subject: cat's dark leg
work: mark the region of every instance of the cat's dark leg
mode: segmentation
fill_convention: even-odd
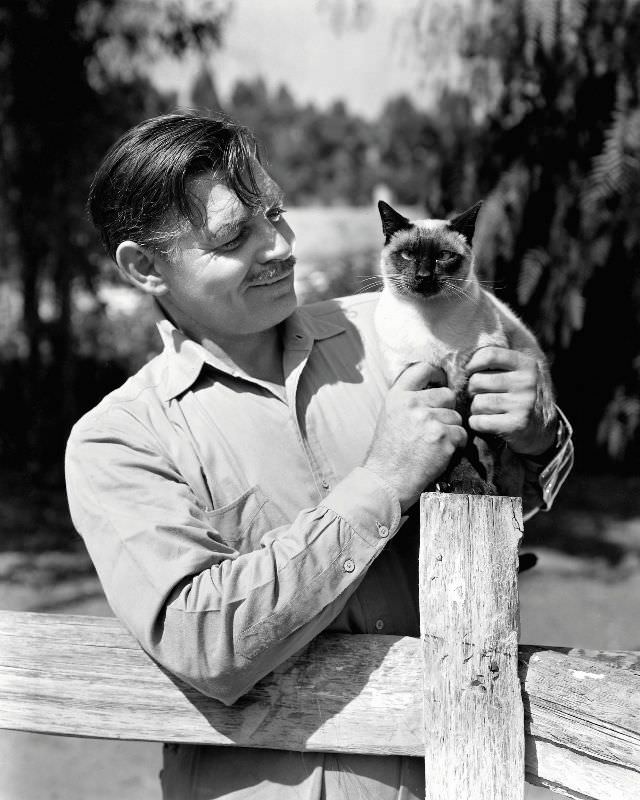
[[[497,436],[480,436],[471,431],[468,426],[470,399],[465,387],[457,395],[456,409],[461,416],[468,435],[468,442],[464,449],[455,454],[447,470],[440,478],[433,488],[441,492],[481,495],[495,495],[499,494],[522,495],[522,483],[515,474],[512,481],[508,480],[509,476],[500,473],[505,446],[504,442]],[[532,552],[519,555],[519,573],[534,567],[538,559]]]
[[[481,437],[469,429],[468,425],[470,398],[465,386],[457,394],[456,409],[461,416],[468,435],[467,445],[454,456],[447,470],[436,483],[436,488],[451,493],[497,495],[496,480],[503,443],[498,437],[493,436]]]

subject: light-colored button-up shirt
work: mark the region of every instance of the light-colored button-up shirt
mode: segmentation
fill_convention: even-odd
[[[148,652],[167,669],[206,694],[229,705],[323,630],[418,636],[414,542],[403,541],[399,501],[390,486],[363,466],[387,388],[371,319],[378,295],[362,295],[299,308],[282,326],[285,392],[281,395],[183,335],[166,320],[159,324],[165,350],[76,424],[69,439],[66,462],[69,503],[74,523],[85,541],[112,608]],[[384,798],[386,789],[424,796],[422,765],[411,759],[288,754],[186,746],[169,748],[165,758],[165,797],[189,797],[184,784],[173,790],[173,781],[185,779],[197,797],[271,797],[265,786],[277,786],[277,797],[319,798],[337,774],[370,796]],[[543,472],[532,462],[524,462],[527,481],[525,503],[548,508],[571,464],[572,446],[566,434]]]

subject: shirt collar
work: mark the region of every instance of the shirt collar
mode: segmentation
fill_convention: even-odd
[[[165,368],[160,389],[163,399],[169,401],[189,389],[199,376],[204,365],[208,364],[215,369],[233,376],[238,374],[233,363],[222,355],[213,354],[201,345],[188,337],[166,318],[159,321],[157,325],[163,344],[163,353],[165,361]],[[306,350],[310,351],[315,341],[323,340],[344,332],[345,327],[312,314],[303,307],[299,307],[284,321],[284,350]]]

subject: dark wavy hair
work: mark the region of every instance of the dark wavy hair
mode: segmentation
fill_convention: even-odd
[[[254,170],[255,163],[261,161],[257,142],[250,131],[224,115],[205,116],[195,113],[175,113],[148,119],[129,130],[112,146],[103,159],[93,179],[88,200],[89,215],[108,253],[115,260],[117,245],[128,239],[157,251],[169,254],[177,237],[187,222],[195,225],[202,224],[202,211],[187,190],[187,180],[202,173],[215,172],[245,205],[254,208],[260,204],[260,193]]]

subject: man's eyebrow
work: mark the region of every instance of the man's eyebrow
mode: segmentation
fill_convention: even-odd
[[[212,231],[206,224],[203,229],[203,233],[207,238],[220,239],[236,232],[240,227],[248,222],[253,215],[249,209],[244,209],[240,216],[233,220],[223,223]]]
[[[233,234],[259,212],[259,209],[252,209],[244,207],[240,215],[236,219],[223,223],[213,231],[206,224],[203,228],[202,233],[205,238],[218,240]],[[283,204],[285,199],[284,191],[280,190],[265,193],[263,196],[262,208],[269,209]]]
[[[285,201],[285,192],[279,189],[265,195],[265,200],[267,204],[271,207],[278,205],[282,205]]]

